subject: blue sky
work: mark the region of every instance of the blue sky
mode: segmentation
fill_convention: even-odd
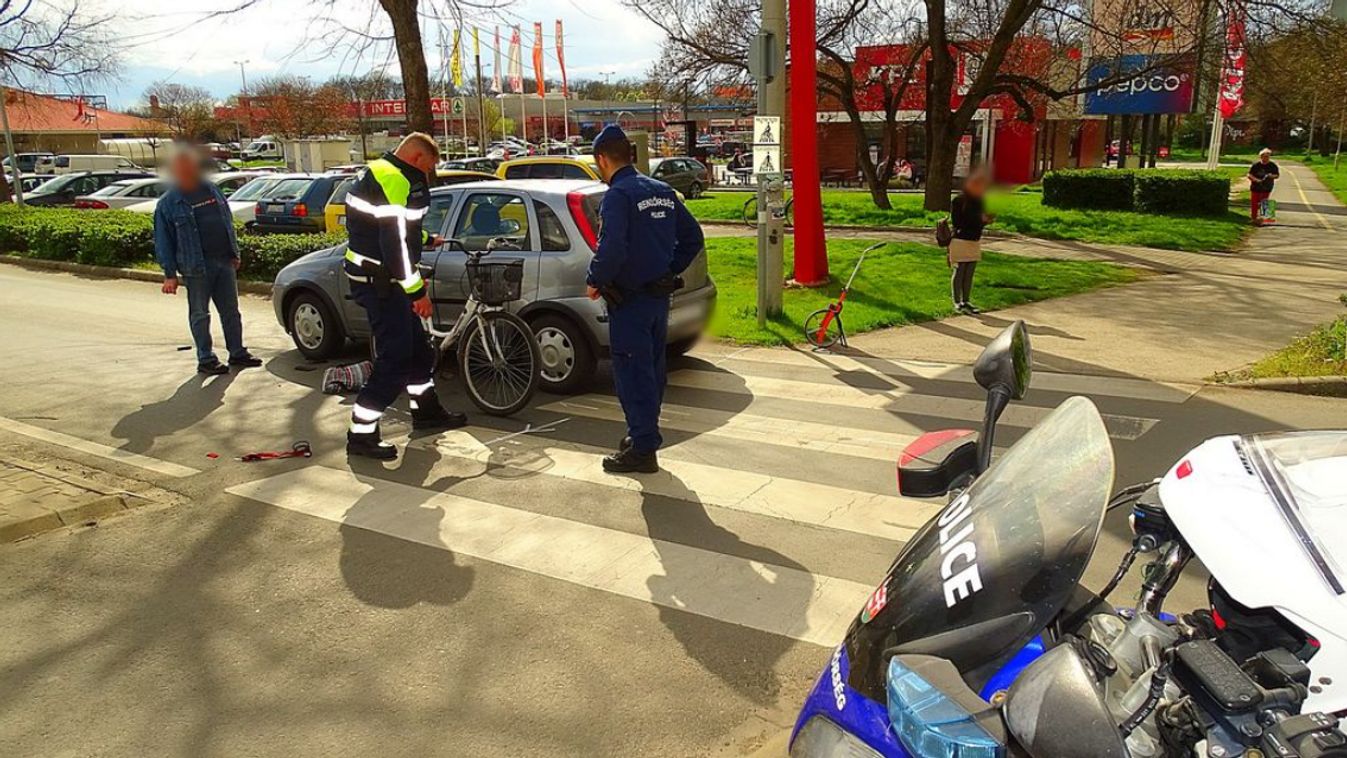
[[[89,89],[106,94],[113,108],[123,108],[138,103],[148,85],[162,79],[206,87],[220,99],[239,91],[241,74],[235,61],[244,60],[248,81],[279,74],[306,75],[318,81],[339,73],[360,73],[385,66],[396,76],[396,59],[384,44],[358,58],[330,45],[321,36],[328,27],[306,15],[322,3],[299,0],[262,0],[258,6],[224,18],[201,20],[209,11],[238,4],[230,0],[209,0],[189,6],[179,0],[142,0],[132,6],[122,3],[111,9],[117,14],[118,36],[129,44],[118,80]],[[502,26],[502,46],[508,46],[509,25],[520,24],[523,33],[525,70],[531,70],[532,22],[543,22],[548,77],[557,77],[554,44],[551,37],[557,17],[565,23],[567,72],[573,79],[600,78],[601,72],[613,72],[614,77],[643,75],[657,56],[663,33],[616,0],[564,0],[557,2],[526,0],[464,21],[482,28],[484,76],[491,76],[493,27]],[[423,30],[428,46],[438,44],[439,30],[423,20]],[[340,5],[358,10],[373,7],[376,0],[345,0]],[[351,26],[364,26],[365,16],[345,20]],[[434,77],[440,61],[432,57],[430,65]],[[134,8],[134,15],[121,9]]]

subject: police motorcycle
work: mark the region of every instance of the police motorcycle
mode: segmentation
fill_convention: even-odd
[[[1069,398],[992,464],[991,450],[996,421],[1011,400],[1022,398],[1030,379],[1031,350],[1026,328],[1017,321],[990,344],[973,367],[975,378],[988,392],[981,436],[969,431],[934,432],[915,441],[899,458],[899,489],[905,496],[950,496],[948,504],[907,543],[854,621],[806,699],[791,736],[790,758],[929,758],[1074,757],[1343,758],[1347,742],[1339,720],[1347,710],[1347,431],[1218,436],[1194,448],[1161,478],[1110,494],[1115,464],[1104,422],[1090,399]],[[1097,594],[1079,583],[1109,508],[1128,508],[1134,539],[1111,581]],[[1186,564],[1196,556],[1211,573],[1208,607],[1173,616],[1161,607]],[[1141,555],[1145,562],[1143,588],[1132,607],[1114,607],[1106,598]]]

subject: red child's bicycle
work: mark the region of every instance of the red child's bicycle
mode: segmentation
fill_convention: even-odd
[[[827,349],[839,344],[845,347],[847,343],[846,335],[841,316],[845,301],[854,280],[867,254],[883,246],[888,243],[878,243],[863,250],[846,284],[840,293],[837,301],[813,313],[806,319],[804,327],[806,341],[817,350]]]

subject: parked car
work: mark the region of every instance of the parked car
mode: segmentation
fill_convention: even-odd
[[[28,174],[35,173],[38,163],[42,158],[53,157],[53,153],[45,152],[30,152],[26,153],[18,153],[12,157],[7,157],[0,163],[11,175],[15,173],[15,168],[19,174]]]
[[[149,199],[157,199],[167,191],[170,185],[167,179],[156,178],[126,179],[113,182],[92,193],[75,198],[74,207],[84,209],[122,209],[145,202]]]
[[[207,175],[206,179],[219,187],[226,198],[232,198],[241,189],[263,174],[257,171],[240,171],[224,172]],[[153,213],[158,203],[158,197],[129,205],[124,209],[135,212]],[[240,201],[239,208],[246,207],[249,215],[241,220],[246,222],[252,220],[251,214],[256,205],[254,201]],[[231,203],[231,209],[238,219],[237,209]]]
[[[544,390],[569,393],[585,390],[600,358],[607,356],[609,341],[605,306],[586,297],[585,272],[597,246],[598,209],[607,185],[591,181],[523,180],[515,182],[475,182],[432,189],[430,208],[422,224],[426,230],[457,241],[423,253],[436,325],[446,329],[457,316],[468,294],[463,289],[466,256],[458,246],[474,251],[492,249],[495,259],[525,259],[522,299],[510,307],[532,325],[541,348]],[[283,268],[274,282],[273,299],[276,316],[303,354],[316,360],[336,355],[348,339],[366,340],[371,332],[363,309],[350,299],[350,280],[341,274],[345,245],[307,255]],[[670,351],[688,351],[704,330],[716,299],[716,288],[708,275],[704,252],[683,275],[685,286],[674,295],[669,320]]]
[[[707,167],[695,159],[687,157],[673,157],[669,158],[650,159],[651,176],[667,183],[688,198],[698,198],[710,183],[710,175]]]
[[[39,186],[24,197],[25,204],[36,206],[71,206],[77,197],[88,195],[114,182],[126,179],[154,178],[154,175],[144,171],[131,171],[91,171],[74,173],[57,176]]]
[[[596,180],[600,178],[592,156],[571,157],[567,156],[531,156],[504,161],[497,169],[496,174],[501,179],[551,179]]]
[[[252,142],[242,150],[241,157],[243,161],[260,160],[284,160],[284,149],[278,140],[264,138]]]
[[[458,171],[479,172],[494,175],[502,160],[496,158],[482,157],[472,158],[447,160],[440,163],[438,169],[442,171]]]
[[[346,225],[346,197],[356,180],[356,176],[350,176],[337,185],[324,210],[325,229],[330,232],[338,231]],[[437,186],[448,186],[472,181],[497,180],[493,174],[474,171],[452,170],[437,170]]]
[[[325,230],[325,216],[323,211],[337,186],[351,174],[330,174],[294,175],[279,180],[258,198],[252,229],[265,233],[317,233]]]
[[[18,181],[25,197],[43,184],[55,178],[55,175],[35,174],[24,174],[18,177]]]
[[[42,174],[63,174],[86,171],[118,170],[123,171],[143,171],[145,170],[129,159],[118,155],[47,155],[37,161],[35,172]]]

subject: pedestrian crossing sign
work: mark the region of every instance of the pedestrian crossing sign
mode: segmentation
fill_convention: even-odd
[[[781,145],[781,116],[754,116],[753,143],[757,145]]]
[[[764,146],[755,145],[753,149],[753,174],[760,177],[767,175],[779,175],[783,171],[780,145]]]

